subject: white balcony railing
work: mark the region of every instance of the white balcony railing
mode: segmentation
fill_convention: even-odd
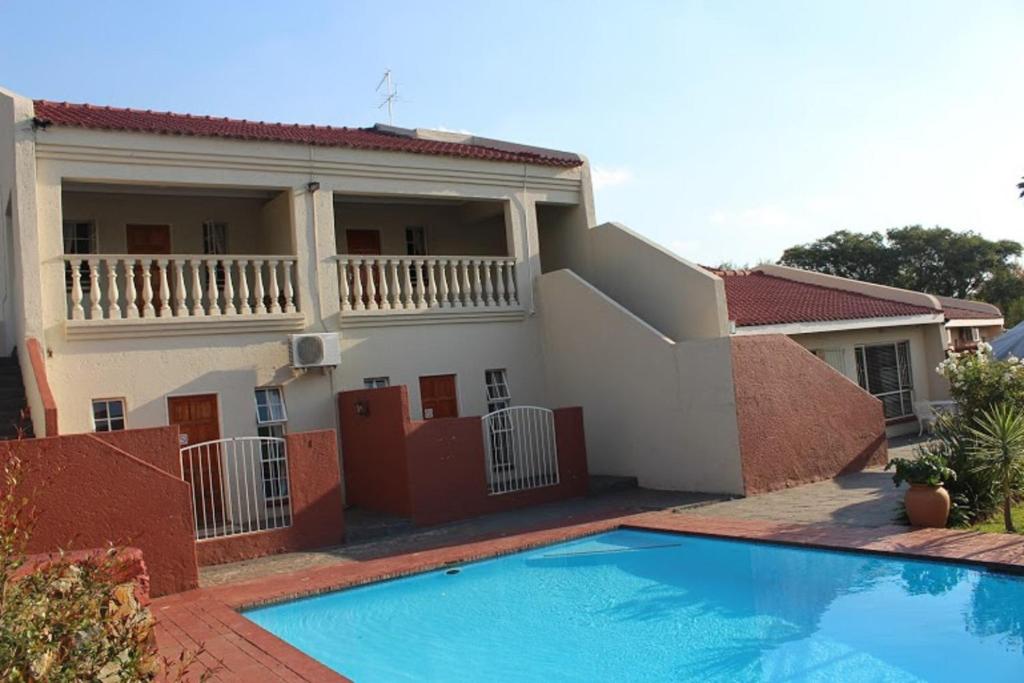
[[[174,255],[105,255],[65,257],[65,277],[68,294],[67,319],[74,321],[172,318],[199,318],[225,316],[252,318],[297,312],[294,256]]]
[[[337,259],[341,306],[341,311],[388,311],[412,309],[519,308],[515,259],[510,257],[446,256],[361,256],[339,255]]]

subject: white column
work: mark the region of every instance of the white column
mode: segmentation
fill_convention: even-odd
[[[337,268],[339,284],[339,290],[341,302],[341,311],[347,311],[352,310],[352,303],[350,299],[349,279],[351,270],[349,260],[342,258],[337,261]]]
[[[436,261],[433,259],[427,259],[425,263],[427,271],[427,308],[433,308],[438,305],[437,294],[437,288],[435,274],[435,267]]]
[[[278,281],[278,261],[274,260],[268,260],[267,265],[269,272],[269,295],[271,300],[270,313],[274,314],[278,314],[282,312],[280,301],[280,289]]]
[[[263,261],[258,259],[253,261],[254,281],[254,313],[258,315],[267,314],[263,278]]]
[[[219,304],[219,292],[217,284],[216,271],[216,267],[217,259],[205,259],[208,280],[207,284],[208,304],[208,314],[212,316],[218,316],[222,313]]]
[[[240,258],[237,263],[238,264],[239,284],[238,296],[239,300],[239,313],[242,315],[250,315],[254,312],[249,300],[249,290],[247,270],[248,270],[248,261]]]
[[[225,276],[225,280],[223,293],[224,299],[224,308],[227,315],[232,316],[237,314],[237,309],[235,303],[235,295],[233,281],[232,270],[233,260],[225,259],[220,262]]]
[[[377,259],[373,258],[364,259],[363,271],[366,281],[367,310],[378,310],[377,294],[376,287],[376,267]]]
[[[473,284],[472,289],[474,306],[481,306],[485,305],[485,301],[481,284],[481,275],[480,271],[481,261],[474,259],[470,261],[473,269]]]
[[[100,304],[99,265],[98,259],[89,258],[88,261],[89,267],[90,295],[90,318],[94,320],[98,320],[103,318],[103,310]]]
[[[193,302],[192,311],[193,316],[201,317],[206,315],[202,299],[202,291],[200,277],[200,263],[198,258],[194,257],[190,259],[191,273],[191,286]]]
[[[123,312],[120,303],[120,295],[117,280],[117,271],[118,259],[107,259],[107,265],[108,269],[107,273],[108,281],[107,291],[108,307],[108,317],[111,319],[123,319]]]
[[[144,258],[141,261],[141,273],[143,280],[142,302],[143,304],[143,318],[151,318],[155,317],[155,309],[153,303],[154,294],[152,284],[152,274],[151,270],[152,264],[152,259]]]
[[[81,284],[81,270],[82,259],[70,259],[71,269],[72,286],[71,290],[72,320],[83,320],[86,316],[82,305],[83,295]]]
[[[389,269],[390,259],[379,259],[377,268],[379,284],[379,304],[381,309],[386,310],[391,310],[391,305],[389,298]]]
[[[138,303],[138,294],[136,286],[136,260],[132,258],[130,259],[125,259],[126,291],[126,303],[127,317],[130,319],[135,319],[139,317],[140,313]]]
[[[399,259],[399,266],[402,271],[403,284],[402,297],[403,307],[406,309],[411,309],[415,307],[413,300],[411,277],[411,263],[406,259]]]
[[[173,264],[174,271],[173,275],[175,283],[175,317],[188,317],[188,310],[186,300],[186,291],[183,270],[183,259],[174,259]]]
[[[367,309],[363,299],[363,287],[362,283],[363,273],[362,269],[363,259],[359,258],[352,259],[353,274],[354,310],[361,311]]]
[[[459,268],[460,260],[454,259],[449,262],[451,270],[451,296],[452,300],[451,305],[456,308],[461,308],[463,305],[460,294],[460,272]]]
[[[296,312],[297,308],[294,301],[294,293],[292,281],[292,266],[293,264],[291,260],[283,261],[284,274],[283,272],[284,282],[285,312],[290,313]]]
[[[424,261],[420,259],[411,259],[415,267],[417,275],[416,282],[416,308],[422,309],[427,307],[425,292],[427,287],[426,276],[424,269]]]
[[[484,283],[483,294],[486,306],[493,306],[495,303],[492,293],[491,268],[493,261],[485,260],[483,262]]]
[[[157,259],[158,275],[159,299],[160,305],[158,311],[159,317],[170,317],[170,305],[169,307],[170,294],[167,276],[168,259]]]

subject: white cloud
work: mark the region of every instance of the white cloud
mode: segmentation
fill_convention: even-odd
[[[632,181],[634,177],[633,173],[630,169],[623,167],[614,167],[594,166],[591,170],[593,189],[598,190],[610,187],[622,185]]]

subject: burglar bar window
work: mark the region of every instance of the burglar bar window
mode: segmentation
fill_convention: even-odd
[[[909,341],[902,342],[859,346],[855,348],[858,384],[883,402],[885,418],[889,420],[913,415],[913,388]]]

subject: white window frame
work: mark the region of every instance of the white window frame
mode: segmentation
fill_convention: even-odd
[[[67,256],[85,256],[98,253],[98,233],[95,221],[91,220],[68,220],[62,222],[62,251]],[[89,234],[85,241],[87,242],[86,251],[81,251],[76,248],[68,251],[69,243],[67,232],[69,228],[76,228],[80,226],[88,226]],[[83,260],[80,269],[80,285],[84,294],[88,294],[91,288],[90,269],[88,262]],[[65,267],[65,283],[67,293],[72,291],[72,267],[69,262]],[[81,240],[77,237],[73,237],[70,244],[77,245]]]
[[[286,426],[288,420],[283,388],[279,386],[265,386],[254,389],[254,398],[258,436],[283,439],[287,433]],[[285,481],[275,469],[288,466],[278,443],[263,441],[261,445],[261,473],[263,480],[265,506],[275,507],[288,500],[289,490],[274,490]],[[270,401],[261,402],[260,397],[276,394],[278,398],[277,406]],[[267,418],[261,418],[260,412],[261,406],[267,409]],[[280,407],[280,414],[275,414],[276,407]]]
[[[373,377],[368,377],[363,379],[364,388],[369,389],[385,388],[391,386],[389,376],[377,376]]]
[[[228,222],[208,220],[203,222],[202,226],[203,232],[203,253],[206,255],[223,255],[228,253]]]
[[[485,396],[487,403],[487,411],[488,413],[507,408],[511,406],[511,394],[508,381],[508,374],[507,369],[503,368],[485,369]]]
[[[863,389],[884,402],[884,398],[895,395],[899,395],[901,414],[884,416],[887,421],[898,420],[914,416],[913,405],[914,401],[913,368],[909,339],[896,341],[857,345],[855,349],[855,362],[857,370],[857,382]],[[899,385],[898,389],[890,391],[877,393],[872,392],[868,385],[867,374],[866,348],[887,347],[893,347],[896,365],[896,374]],[[901,345],[906,349],[906,369],[902,363],[900,350]],[[906,376],[907,384],[903,383]],[[904,394],[910,394],[908,399]]]
[[[93,431],[98,433],[102,432],[121,431],[127,429],[126,420],[126,402],[124,398],[120,397],[114,397],[110,398],[97,398],[91,400],[91,416],[93,427]],[[120,416],[111,416],[110,406],[113,404],[120,404]],[[105,411],[105,417],[97,418],[96,413],[97,404],[104,405]],[[121,426],[114,426],[119,421]]]

